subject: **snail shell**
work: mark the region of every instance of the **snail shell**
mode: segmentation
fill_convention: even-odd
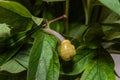
[[[66,61],[72,60],[71,59],[75,54],[76,56],[76,51],[74,45],[73,46],[69,40],[63,40],[61,43],[60,51],[60,55],[63,60]]]

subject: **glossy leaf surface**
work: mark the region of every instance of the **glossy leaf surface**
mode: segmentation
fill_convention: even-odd
[[[62,72],[62,74],[70,75],[74,75],[79,74],[83,71],[84,71],[86,67],[87,67],[90,62],[90,60],[94,57],[95,53],[95,51],[93,50],[91,50],[87,48],[82,48],[82,46],[77,49],[77,54],[74,58],[73,60],[73,64],[71,66],[73,67],[69,67],[70,65],[67,66],[72,69],[70,70],[72,71],[65,73]],[[64,66],[63,65],[63,67],[64,67]]]
[[[14,12],[9,10],[2,7],[0,7],[0,21],[1,23],[5,23],[11,26],[9,27],[13,29],[12,30],[17,31],[21,32],[19,31],[30,30],[32,26],[32,23],[33,25],[32,19],[25,17],[22,16]],[[7,13],[7,14],[6,15],[6,13]]]
[[[0,71],[6,71],[10,73],[18,73],[23,71],[26,70],[25,68],[18,63],[16,62],[18,61],[16,61],[13,59],[4,64],[0,67]]]
[[[81,78],[81,80],[115,80],[114,71],[114,63],[111,57],[108,53],[109,52],[107,52],[103,49],[98,49],[100,50],[96,51],[97,57],[90,62],[83,74]]]
[[[118,0],[98,0],[105,5],[105,6],[109,8],[113,11],[120,15],[120,1]]]
[[[32,17],[30,12],[23,6],[20,4],[16,2],[10,1],[0,1],[0,6],[11,11],[16,13],[24,17],[32,18],[30,17]]]
[[[55,40],[52,36],[44,34],[43,32],[39,31],[34,35],[33,34],[34,40],[35,38],[34,42],[30,56],[28,71],[28,80],[37,80],[35,79],[40,80],[58,80],[59,72],[59,65],[58,56],[56,52],[54,52],[54,51],[56,44],[56,38]]]

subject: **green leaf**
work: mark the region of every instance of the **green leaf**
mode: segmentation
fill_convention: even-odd
[[[56,46],[57,41],[56,40],[56,39],[49,35],[47,35],[40,31],[37,31],[39,32],[35,32],[37,33],[32,36],[35,38],[31,52],[29,61],[28,74],[28,80],[58,80],[59,74],[59,67],[58,54],[55,53],[54,50]]]
[[[18,73],[23,71],[26,70],[26,69],[13,59],[9,61],[1,66],[0,67],[0,71],[6,71],[12,73]]]
[[[0,73],[0,80],[26,80],[26,71],[24,71],[20,73],[16,74],[13,74],[3,71],[1,72]]]
[[[25,17],[24,17],[13,12],[7,9],[0,7],[0,23],[5,23],[9,25],[10,25],[10,27],[13,31],[18,32],[23,31],[27,30],[26,31],[31,29],[32,25],[33,25],[33,23],[32,19]],[[18,8],[18,10],[19,10],[19,9]]]
[[[120,1],[118,0],[98,0],[107,7],[109,8],[116,13],[120,15]]]
[[[8,25],[4,23],[5,24],[0,24],[0,39],[2,37],[6,37],[10,36],[10,30],[12,30],[8,27],[10,26]]]
[[[25,7],[18,3],[13,1],[0,1],[0,12],[1,10],[0,15],[0,22],[3,23],[9,24],[11,26],[12,30],[17,32],[20,31],[30,30],[33,24],[33,22],[37,24],[38,25],[40,25],[43,19],[41,18],[35,17],[31,15],[31,14]]]
[[[30,44],[24,44],[18,53],[14,58],[16,61],[27,69],[28,69],[29,56],[32,45]]]
[[[70,66],[72,66],[71,71],[72,72],[64,73],[62,71],[62,74],[71,75],[75,75],[79,74],[84,70],[85,70],[88,65],[89,65],[90,61],[93,57],[95,55],[95,51],[93,50],[87,49],[89,48],[83,48],[81,45],[77,50],[77,54],[74,58],[73,61],[73,65]],[[63,67],[64,67],[64,66],[63,65]]]
[[[120,20],[120,18],[119,20],[120,16],[114,12],[110,11],[106,12],[104,9],[104,12],[109,13],[106,15],[109,15],[105,18],[104,19],[103,23],[112,23],[110,24],[115,23],[116,23],[116,21]],[[102,15],[104,15],[103,13]]]
[[[14,50],[13,48],[10,48],[4,52],[0,54],[0,67],[2,65],[14,56],[16,53],[21,47],[23,43],[19,42],[21,43],[17,44],[17,46],[14,46]]]
[[[30,12],[22,5],[16,2],[12,1],[0,1],[0,6],[11,11],[16,13],[24,17],[26,17],[31,18],[32,16]]]
[[[42,21],[42,19],[40,18],[35,17],[31,15],[31,13],[27,10],[29,9],[27,9],[22,5],[16,2],[12,1],[0,1],[0,23],[5,23],[9,25],[11,25],[9,26],[13,29],[12,30],[17,32],[20,31],[30,30],[33,24],[34,21],[38,26]]]
[[[55,2],[62,1],[66,1],[64,0],[44,0],[42,1],[49,2]]]
[[[25,34],[27,33],[23,32],[21,33],[20,33],[10,37],[7,39],[0,42],[0,66],[6,62],[14,56],[19,50],[25,42],[25,40],[29,38],[27,37],[26,39],[26,35]]]
[[[82,39],[83,36],[88,27],[89,26],[81,25],[78,27],[77,26],[79,25],[74,25],[74,27],[75,28],[71,29],[70,34],[70,36],[78,39]]]
[[[1,52],[0,57],[0,66],[6,62],[14,56],[19,50],[28,39],[30,39],[31,34],[36,31],[36,29],[34,30],[35,29],[31,30],[28,32],[21,32],[17,34],[10,37],[4,41],[4,40],[0,42],[0,54]],[[37,28],[38,30],[38,27]]]
[[[0,48],[1,50],[0,54],[1,52],[0,57],[0,67],[2,65],[14,56],[16,53],[21,47],[24,42],[23,41],[19,41],[21,42],[18,42],[14,45],[14,44],[14,43],[10,45],[13,45],[15,46],[10,46],[9,47],[4,45],[2,46],[6,46],[2,48],[4,49]]]
[[[107,52],[103,49],[98,49],[97,53],[98,51],[96,58],[91,61],[84,72],[81,78],[81,80],[115,80],[114,69],[114,63],[109,53]]]
[[[23,5],[28,9],[31,10],[32,7],[31,4],[30,0],[7,0],[10,1],[14,1],[19,3]]]
[[[32,19],[38,26],[42,23],[43,19],[41,18],[36,17],[32,16]]]
[[[83,39],[88,48],[93,49],[95,49],[101,45],[102,38],[104,34],[103,33],[101,25],[97,24],[92,24],[91,26],[90,24],[87,30],[84,34]]]
[[[118,39],[120,38],[120,32],[112,32],[114,33],[110,33],[105,36],[106,41],[107,40],[111,40]]]

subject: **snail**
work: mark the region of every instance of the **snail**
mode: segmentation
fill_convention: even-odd
[[[43,30],[43,31],[56,37],[60,42],[60,57],[63,58],[61,59],[65,61],[69,61],[76,55],[76,51],[74,45],[72,45],[70,41],[65,39],[62,35],[57,32],[53,30],[48,27],[45,27]],[[50,25],[48,24],[62,18],[65,18],[65,14],[64,16],[62,16],[53,20],[49,22],[47,22],[49,23],[44,25],[46,26]]]
[[[73,46],[69,40],[63,40],[61,43],[60,51],[60,55],[61,57],[64,61],[68,61],[72,59],[72,57],[76,55],[76,51],[74,45]]]
[[[44,28],[46,29],[42,29],[47,33],[53,35],[58,39],[60,40],[60,45],[61,43],[60,50],[60,57],[65,61],[69,61],[73,58],[72,57],[76,55],[76,51],[74,45],[72,45],[70,41],[65,39],[62,35],[55,31],[49,28]]]

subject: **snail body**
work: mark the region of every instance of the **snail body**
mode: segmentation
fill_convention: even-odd
[[[74,56],[76,55],[76,51],[74,45],[72,45],[70,41],[65,39],[62,35],[55,31],[49,28],[49,24],[60,19],[65,18],[67,17],[64,15],[48,22],[44,25],[42,25],[47,27],[43,29],[43,31],[54,36],[59,40],[61,44],[60,49],[60,58],[61,56],[62,60],[67,61],[71,60],[73,57]]]
[[[62,59],[62,60],[66,61],[70,61],[73,57],[74,56],[76,55],[76,51],[74,45],[72,45],[70,41],[65,39],[62,35],[55,31],[49,28],[42,29],[45,31],[45,32],[54,36],[61,42],[60,51],[60,56]]]
[[[66,39],[62,36],[62,35],[55,31],[49,28],[46,28],[42,30],[46,31],[45,32],[54,36],[61,42]]]

